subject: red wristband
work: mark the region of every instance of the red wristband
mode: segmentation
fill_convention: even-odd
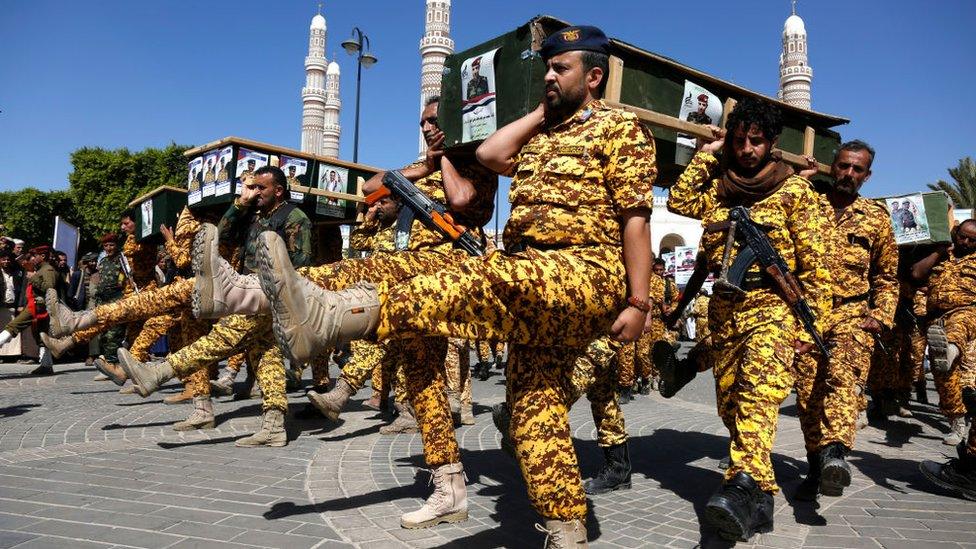
[[[645,313],[650,312],[651,307],[647,301],[632,296],[627,298],[627,301],[629,305]]]

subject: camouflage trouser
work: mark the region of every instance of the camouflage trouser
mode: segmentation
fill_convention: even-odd
[[[493,362],[496,356],[502,356],[504,352],[504,344],[500,342],[492,342],[484,340],[478,340],[475,349],[479,362]]]
[[[577,359],[574,365],[569,388],[569,404],[570,408],[584,393],[589,400],[592,414],[597,433],[597,442],[600,447],[607,447],[622,444],[628,439],[623,414],[617,399],[617,372],[619,352],[621,344],[611,340],[607,336],[596,340],[588,346],[584,354]]]
[[[446,358],[444,366],[446,378],[447,390],[451,393],[458,395],[459,402],[463,406],[470,406],[472,402],[470,366],[470,349],[468,340],[449,338]]]
[[[966,414],[966,409],[962,399],[962,388],[959,368],[953,368],[947,373],[932,372],[935,385],[939,398],[939,406],[940,410],[947,418],[951,419]]]
[[[472,340],[484,339],[510,342],[507,384],[512,415],[511,436],[533,507],[545,518],[567,520],[586,520],[586,501],[568,422],[567,383],[576,360],[591,341],[606,332],[625,303],[626,282],[619,249],[610,246],[543,251],[529,249],[519,253],[494,252],[484,257],[468,259],[438,273],[420,275],[401,283],[380,283],[379,290],[381,305],[378,338],[402,337],[404,333],[435,334]]]
[[[713,373],[715,377],[718,412],[730,434],[730,465],[725,474],[727,481],[740,472],[748,473],[763,491],[777,491],[777,487],[771,461],[771,452],[776,432],[779,408],[794,383],[794,341],[797,330],[774,323],[767,323],[735,338],[722,341],[713,336],[713,345],[711,355],[714,359]]]
[[[635,342],[624,344],[618,352],[618,385],[625,388],[635,385],[637,376],[648,378],[655,374],[650,355],[652,344],[659,339],[661,334],[654,334],[650,332],[646,332]]]
[[[421,433],[427,465],[432,468],[447,464],[460,462],[460,452],[455,438],[443,367],[446,354],[446,339],[442,337],[408,337],[401,340],[387,342],[387,356],[394,358],[402,365],[408,399],[414,410]],[[435,248],[413,252],[379,253],[362,260],[346,260],[317,267],[301,268],[297,271],[319,286],[334,291],[346,288],[360,282],[391,283],[408,280],[422,273],[430,273],[469,257],[463,252],[446,245]],[[361,388],[374,368],[363,368],[362,378],[357,388]],[[425,299],[440,298],[435,294],[428,294]]]
[[[948,341],[959,348],[963,359],[958,364],[961,371],[960,382],[965,386],[973,386],[976,375],[976,371],[973,367],[974,359],[967,356],[971,347],[976,340],[976,307],[967,307],[952,311],[945,316],[945,328]]]
[[[208,334],[213,324],[213,320],[205,320],[195,319],[189,309],[185,309],[179,316],[179,328],[173,331],[173,336],[171,340],[171,354],[204,337]],[[178,377],[193,397],[209,397],[211,393],[210,379],[217,369],[217,362],[209,363],[208,368],[196,370],[188,374],[178,374]]]
[[[351,354],[349,360],[342,369],[341,377],[357,391],[361,390],[365,385],[366,380],[370,378],[375,368],[380,367],[387,350],[384,345],[361,340],[351,342]]]
[[[960,373],[960,383],[962,387],[976,387],[976,341],[972,341],[961,356],[958,369]]]
[[[272,333],[270,315],[232,315],[223,318],[215,324],[209,334],[169,356],[168,360],[178,374],[188,374],[197,370],[206,370],[210,365],[242,352],[246,353],[247,359],[255,368],[255,373],[262,392],[263,402],[263,410],[276,409],[287,412],[287,400],[285,388],[285,374],[283,358]]]
[[[824,334],[828,346],[832,345],[830,360],[825,360],[817,354],[808,354],[798,357],[796,364],[797,409],[807,451],[813,452],[831,443],[840,442],[852,450],[856,431],[856,424],[874,346],[874,342],[870,334],[859,328],[860,317],[837,323]]]
[[[113,325],[100,335],[100,350],[106,361],[113,364],[118,364],[118,349],[122,346],[126,333],[126,325]]]
[[[373,389],[373,396],[381,401],[386,399],[391,390],[393,391],[395,402],[407,403],[409,398],[406,392],[406,380],[403,367],[398,358],[389,353],[384,353],[383,358],[379,365],[374,368],[371,381]]]
[[[115,325],[141,321],[167,314],[180,314],[184,310],[189,310],[194,282],[193,278],[179,279],[167,285],[132,294],[115,302],[97,306],[94,310],[98,321],[94,326],[74,333],[72,337],[76,344],[87,341]]]
[[[324,386],[328,384],[330,380],[329,368],[331,356],[331,352],[326,352],[312,360],[311,365],[313,386]],[[303,375],[306,365],[302,364],[292,364],[291,367],[297,372],[299,379]]]
[[[922,327],[911,334],[911,358],[914,369],[914,379],[917,381],[925,381],[925,353],[927,342],[926,340],[925,327]]]
[[[238,373],[245,364],[245,353],[239,353],[228,358],[227,361],[226,368],[234,373]]]
[[[179,316],[167,314],[150,318],[142,324],[142,328],[130,343],[129,351],[139,362],[144,362],[149,360],[149,349],[158,339],[169,332],[172,327],[179,325]]]
[[[915,368],[912,362],[912,335],[911,331],[897,325],[894,329],[884,332],[880,337],[881,345],[875,345],[871,358],[870,373],[868,379],[868,385],[873,395],[878,395],[885,392],[900,393],[911,389],[915,373]]]

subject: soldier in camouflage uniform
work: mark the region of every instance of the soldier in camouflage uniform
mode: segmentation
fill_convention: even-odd
[[[794,356],[812,350],[812,339],[801,327],[788,306],[754,264],[746,278],[743,296],[716,293],[710,301],[709,320],[719,414],[731,434],[730,461],[722,487],[707,503],[705,519],[725,538],[746,540],[755,533],[773,529],[773,495],[777,488],[770,458],[779,408],[794,383]],[[750,208],[753,221],[769,227],[767,236],[801,284],[820,328],[830,309],[830,276],[827,259],[829,224],[822,214],[820,199],[807,180],[793,175],[793,169],[771,154],[783,126],[779,109],[764,101],[747,97],[738,103],[727,119],[726,134],[715,128],[716,139],[698,151],[669,193],[668,209],[677,214],[702,220],[705,230],[699,248],[713,273],[720,270],[727,237],[729,209],[740,204]],[[723,170],[715,154],[721,151],[725,157]],[[742,246],[736,241],[734,253]]]
[[[951,252],[944,248],[917,263],[912,270],[918,280],[931,273],[928,308],[941,316],[928,327],[928,338],[930,363],[933,371],[959,370],[963,400],[970,415],[976,415],[976,385],[971,360],[959,360],[969,350],[976,339],[976,221],[969,219],[954,228]],[[925,460],[920,465],[922,473],[936,484],[960,494],[967,499],[976,500],[976,420],[969,424],[967,436],[957,445],[958,457],[941,464]]]
[[[47,319],[48,315],[44,303],[44,296],[50,290],[54,290],[57,282],[57,274],[54,268],[50,263],[51,255],[51,250],[49,246],[43,245],[31,249],[28,253],[29,259],[35,270],[31,276],[24,291],[28,294],[26,304],[23,308],[0,332],[0,347],[10,341],[24,330],[30,328],[35,332],[35,337],[42,331],[47,330]],[[40,366],[32,371],[31,375],[49,375],[54,373],[51,361],[51,354],[47,348],[41,348]]]
[[[121,268],[117,236],[113,234],[109,234],[102,237],[101,242],[105,255],[98,263],[98,269],[99,279],[93,295],[96,306],[108,305],[121,300],[124,294],[124,277]],[[118,351],[126,334],[126,324],[113,324],[104,331],[100,340],[102,356],[95,361],[96,367],[102,366],[99,361],[112,365],[118,365]],[[52,325],[52,336],[57,337],[61,334],[54,333],[54,326]],[[52,310],[52,316],[57,316],[56,311]]]
[[[649,220],[656,169],[653,139],[633,114],[609,107],[599,99],[606,82],[609,44],[602,32],[592,27],[569,27],[546,38],[540,51],[548,66],[545,103],[526,116],[498,130],[477,149],[478,160],[494,171],[513,176],[511,191],[512,213],[504,231],[505,249],[402,282],[381,282],[379,287],[330,292],[309,283],[281,262],[281,246],[273,236],[264,240],[262,282],[272,301],[278,339],[295,354],[305,355],[348,338],[409,339],[421,333],[509,342],[507,389],[512,411],[511,435],[533,507],[545,518],[550,547],[585,545],[586,499],[569,430],[566,384],[576,361],[594,338],[610,333],[620,340],[633,341],[641,334],[649,309],[647,287],[650,273]]]
[[[823,337],[833,347],[829,361],[819,355],[804,355],[798,358],[796,383],[798,412],[808,454],[809,472],[798,492],[798,497],[805,500],[815,499],[817,493],[832,496],[842,495],[844,487],[850,486],[851,472],[845,458],[853,448],[859,412],[867,406],[863,403],[874,346],[874,337],[893,327],[899,289],[897,278],[898,254],[887,210],[877,202],[859,196],[858,190],[870,176],[875,152],[865,142],[855,140],[841,145],[831,165],[832,184],[826,196],[833,209],[832,226],[824,233],[833,237],[829,245],[830,270],[833,277],[833,308],[824,325]]]
[[[647,316],[647,324],[641,337],[635,342],[622,345],[618,353],[618,371],[621,403],[629,402],[632,398],[634,389],[643,394],[649,394],[650,389],[656,387],[656,377],[650,355],[651,347],[656,341],[665,339],[666,328],[662,317],[666,314],[664,299],[665,287],[665,279],[652,271],[649,282],[649,301],[651,305],[651,311]]]
[[[243,193],[228,209],[216,230],[205,224],[196,237],[194,247],[194,311],[198,317],[220,316],[222,312],[214,306],[214,297],[229,288],[230,292],[221,296],[237,301],[241,292],[254,287],[253,277],[240,276],[227,266],[228,277],[216,280],[212,276],[215,260],[219,262],[218,269],[227,264],[217,252],[218,242],[240,243],[240,263],[245,271],[254,272],[257,267],[255,254],[256,238],[262,231],[273,231],[284,239],[291,261],[297,266],[307,265],[310,257],[310,223],[305,214],[285,200],[286,186],[284,173],[278,168],[267,166],[255,171],[254,176],[245,184]],[[253,435],[236,441],[236,445],[243,447],[287,445],[287,436],[284,426],[287,403],[283,358],[271,335],[271,317],[263,314],[234,314],[220,319],[207,336],[172,354],[163,362],[146,366],[122,351],[123,367],[139,388],[139,393],[145,397],[152,393],[166,380],[179,373],[188,374],[243,351],[254,366],[263,397],[263,416],[261,429]],[[245,301],[238,304],[250,308],[252,313],[261,310],[259,304]]]

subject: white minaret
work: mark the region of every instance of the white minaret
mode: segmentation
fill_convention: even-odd
[[[334,60],[328,64],[326,73],[325,88],[324,127],[321,151],[322,156],[333,158],[338,158],[339,154],[340,122],[340,111],[341,103],[339,93],[340,67]]]
[[[308,54],[305,59],[306,83],[302,90],[303,111],[302,118],[302,128],[301,151],[317,155],[322,154],[325,121],[326,81],[327,60],[325,56],[326,36],[327,31],[325,18],[321,14],[317,14],[312,20],[310,26],[309,47]]]
[[[813,72],[808,63],[807,38],[804,22],[796,13],[796,0],[792,0],[792,13],[785,22],[782,38],[783,49],[780,58],[780,88],[778,94],[778,98],[787,104],[807,109],[811,108],[811,85]]]
[[[441,78],[446,56],[454,53],[454,43],[450,36],[450,16],[451,0],[426,0],[425,33],[421,40],[419,48],[422,60],[420,106],[422,112],[428,98],[440,94]],[[420,157],[426,152],[426,144],[421,133],[419,142]]]

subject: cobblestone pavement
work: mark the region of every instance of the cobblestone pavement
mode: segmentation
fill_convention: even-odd
[[[28,366],[0,364],[0,547],[394,547],[542,547],[517,466],[500,449],[488,409],[503,398],[503,379],[496,372],[488,382],[475,382],[476,425],[457,429],[469,484],[470,520],[420,531],[399,528],[400,512],[415,509],[430,490],[422,462],[419,435],[379,436],[380,416],[356,404],[338,426],[315,420],[291,420],[292,442],[280,449],[238,449],[232,441],[258,428],[258,401],[217,402],[218,426],[213,430],[180,435],[169,426],[189,413],[188,405],[163,406],[161,398],[179,389],[175,384],[147,400],[119,394],[110,382],[91,382],[94,372],[80,364],[57,365],[54,377],[25,377]],[[852,460],[856,480],[844,497],[822,500],[819,506],[791,501],[806,462],[794,406],[784,404],[774,462],[784,492],[776,497],[776,532],[755,538],[758,547],[976,547],[976,503],[954,498],[925,481],[916,468],[921,459],[942,459],[944,423],[932,406],[915,406],[916,419],[889,421],[887,432],[871,426],[862,433]],[[643,397],[624,407],[634,468],[633,489],[592,498],[588,538],[594,547],[720,547],[724,545],[698,525],[703,506],[721,478],[715,463],[727,452],[726,434],[713,408],[710,377],[703,376],[677,398]],[[601,462],[587,405],[581,403],[573,409],[572,422],[584,473],[595,473]],[[300,409],[304,398],[292,393],[292,413]]]

